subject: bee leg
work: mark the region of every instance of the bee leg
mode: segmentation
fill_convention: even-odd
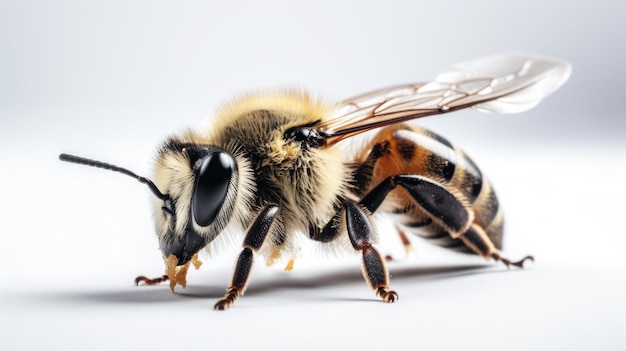
[[[396,225],[396,229],[399,236],[405,249],[407,256],[412,250],[412,246],[410,241],[407,236],[405,232],[397,226]]]
[[[451,233],[462,233],[466,231],[473,220],[473,212],[471,212],[469,206],[464,204],[444,187],[440,184],[429,179],[418,175],[407,174],[405,175],[394,175],[389,177],[384,180],[363,197],[359,203],[372,213],[376,211],[387,195],[398,186],[403,187],[423,210],[435,221]]]
[[[270,254],[270,255],[266,262],[266,266],[270,267],[274,265],[275,264],[277,259],[280,258],[281,254],[281,247],[277,247],[275,248],[274,248]]]
[[[266,238],[269,232],[274,229],[280,220],[276,220],[279,216],[279,206],[272,204],[267,204],[259,213],[248,229],[243,244],[243,249],[240,254],[236,264],[234,273],[230,284],[223,298],[217,301],[214,307],[217,310],[224,310],[230,308],[236,299],[244,293],[252,266],[253,262],[253,253],[259,250]],[[280,229],[284,231],[284,227]]]
[[[395,175],[387,178],[374,188],[359,202],[371,212],[375,211],[383,201],[388,193],[396,187],[401,186],[406,189],[419,206],[424,210],[433,221],[440,225],[454,238],[459,238],[471,249],[478,254],[488,259],[491,258],[504,263],[507,267],[511,265],[522,267],[526,260],[534,260],[532,256],[527,256],[518,262],[513,262],[506,258],[502,257],[498,249],[494,245],[480,226],[473,224],[473,212],[443,186],[426,178],[416,175]]]
[[[349,200],[342,200],[343,206],[337,208],[335,216],[321,229],[315,226],[310,228],[310,235],[311,239],[322,242],[329,242],[333,240],[340,234],[341,223],[341,216],[345,213],[345,221],[349,238],[354,249],[362,252],[362,260],[363,274],[366,281],[371,288],[376,291],[377,296],[381,297],[385,302],[393,302],[398,299],[398,294],[394,291],[390,290],[388,286],[388,272],[383,258],[380,254],[373,246],[371,241],[374,234],[369,213],[364,207]]]
[[[521,268],[524,268],[524,264],[526,260],[529,260],[534,262],[534,258],[532,255],[528,255],[521,259],[521,260],[513,262],[506,258],[502,257],[501,257],[499,253],[496,253],[492,254],[492,258],[494,258],[494,260],[503,262],[508,269],[511,265]]]
[[[389,275],[383,258],[377,250],[373,246],[371,240],[374,234],[371,224],[371,219],[364,208],[351,201],[344,202],[346,227],[349,238],[353,247],[362,252],[362,259],[363,273],[366,281],[369,285],[383,301],[391,303],[398,299],[398,294],[394,291],[389,289]]]
[[[525,261],[528,260],[534,261],[534,257],[529,255],[518,261],[513,262],[506,258],[501,256],[500,252],[493,244],[487,235],[481,227],[475,224],[473,224],[468,230],[459,237],[468,247],[478,254],[488,259],[492,258],[497,261],[501,261],[508,269],[511,265],[522,268]]]
[[[274,239],[274,244],[275,246],[267,259],[266,264],[269,267],[275,264],[277,260],[281,257],[283,248],[286,241],[286,233],[283,231],[278,233],[278,234]],[[295,259],[295,257],[291,257],[290,262],[289,260],[288,267],[290,264],[293,269],[293,262]],[[292,270],[286,268],[284,270]]]
[[[395,227],[398,235],[405,249],[405,255],[408,256],[413,249],[411,244],[406,234],[400,227],[396,226]],[[386,261],[392,261],[395,259],[390,255],[388,255],[384,257]]]
[[[318,226],[313,226],[309,228],[310,233],[309,234],[311,239],[322,242],[329,242],[335,239],[339,234],[340,222],[340,218],[344,207],[339,207],[341,208],[336,209],[336,213],[332,219],[321,230]]]
[[[435,222],[454,238],[458,238],[463,233],[467,231],[473,221],[473,213],[471,209],[441,184],[419,175],[407,174],[396,175],[390,176],[381,182],[362,198],[360,204],[372,213],[376,211],[390,192],[399,186],[405,189],[414,200],[417,206],[422,209],[427,216],[429,221]],[[397,227],[408,254],[410,248],[410,243],[399,227]],[[484,250],[496,250],[489,240],[489,248]],[[468,245],[480,254],[482,254],[480,250]]]
[[[364,273],[369,284],[386,302],[393,302],[397,297],[396,293],[387,289],[387,271],[383,260],[380,255],[371,245],[369,241],[371,231],[369,218],[365,213],[374,213],[379,207],[390,192],[398,186],[403,187],[423,210],[434,220],[450,232],[459,233],[465,232],[473,220],[473,214],[467,206],[440,184],[422,176],[410,174],[394,175],[385,179],[361,199],[359,206],[347,200],[344,204],[346,211],[346,221],[349,236],[354,248],[363,252]]]
[[[169,279],[168,275],[162,275],[161,277],[153,278],[148,278],[145,276],[139,276],[134,280],[135,285],[155,285],[164,282],[168,281]]]
[[[287,264],[284,268],[285,271],[291,271],[293,270],[296,257],[295,256],[291,256],[290,259]]]

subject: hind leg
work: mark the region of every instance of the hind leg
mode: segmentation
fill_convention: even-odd
[[[374,212],[392,190],[399,186],[407,190],[417,204],[432,221],[444,229],[451,237],[460,239],[476,253],[488,259],[492,258],[497,261],[501,261],[508,267],[512,265],[522,268],[525,260],[533,260],[533,256],[526,256],[522,260],[513,262],[506,258],[502,257],[500,252],[494,245],[481,227],[473,223],[473,212],[470,207],[462,202],[442,185],[430,179],[416,175],[396,175],[388,177],[363,198],[361,202],[370,212]]]
[[[534,261],[534,257],[529,255],[519,260],[514,262],[502,256],[500,251],[493,244],[485,232],[480,226],[473,224],[467,231],[458,237],[460,239],[470,248],[476,253],[488,259],[491,258],[497,261],[500,261],[508,267],[511,265],[521,268],[526,260]]]

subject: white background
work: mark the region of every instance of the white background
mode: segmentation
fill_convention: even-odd
[[[189,349],[386,349],[623,350],[626,345],[622,330],[626,322],[626,242],[623,222],[626,205],[626,124],[623,117],[625,67],[623,8],[611,1],[467,1],[359,2],[311,1],[304,4],[261,2],[69,1],[0,1],[0,100],[1,228],[0,337],[4,349]],[[226,313],[211,310],[228,283],[237,251],[228,251],[189,274],[189,287],[172,296],[167,286],[134,287],[131,280],[138,274],[159,275],[163,268],[149,212],[149,191],[125,176],[58,162],[58,153],[70,152],[115,163],[149,176],[154,149],[165,136],[189,126],[201,126],[219,104],[245,91],[281,87],[302,87],[334,100],[386,85],[428,80],[449,64],[509,50],[534,52],[566,59],[575,67],[569,83],[536,108],[521,115],[497,116],[464,111],[419,122],[464,147],[494,183],[507,215],[506,252],[513,260],[531,252],[537,260],[523,271],[448,252],[414,239],[414,250],[405,260],[396,236],[384,230],[380,249],[401,259],[389,264],[393,287],[401,296],[392,306],[379,302],[362,280],[358,256],[330,257],[313,253],[298,260],[292,273],[257,262],[246,294]]]

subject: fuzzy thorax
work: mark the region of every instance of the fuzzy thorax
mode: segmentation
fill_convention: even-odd
[[[309,126],[328,118],[331,107],[302,93],[292,92],[264,95],[248,95],[221,108],[209,126],[202,129],[190,130],[170,139],[179,144],[205,145],[219,148],[233,155],[239,170],[236,195],[228,199],[233,202],[232,213],[228,218],[220,218],[224,223],[223,228],[239,227],[245,229],[253,221],[258,209],[268,203],[279,204],[281,220],[284,224],[284,230],[276,232],[276,237],[266,241],[269,250],[276,245],[281,245],[285,254],[297,250],[296,232],[308,233],[310,226],[323,226],[332,218],[341,198],[347,196],[347,186],[350,173],[344,152],[337,147],[313,148],[285,136],[287,130],[294,127]],[[189,219],[189,204],[193,183],[193,162],[174,152],[158,154],[155,173],[155,184],[180,196],[177,202],[177,215],[186,223]],[[167,234],[167,223],[155,204],[155,212],[159,237]],[[183,224],[177,221],[175,231],[179,233],[183,231]]]

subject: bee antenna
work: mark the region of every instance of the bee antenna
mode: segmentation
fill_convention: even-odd
[[[133,172],[127,169],[123,168],[107,163],[99,161],[89,159],[73,155],[67,154],[60,154],[58,158],[62,161],[79,164],[100,168],[117,172],[127,175],[134,178],[140,182],[146,184],[150,189],[155,196],[164,201],[170,199],[169,195],[161,193],[157,187],[150,179],[143,177],[139,176]]]

